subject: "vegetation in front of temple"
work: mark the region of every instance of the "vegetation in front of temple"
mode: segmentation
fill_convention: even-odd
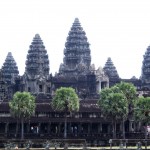
[[[15,117],[19,119],[20,119],[22,128],[21,129],[21,139],[25,138],[24,137],[24,119],[29,118],[35,111],[35,106],[36,108],[35,101],[35,97],[28,92],[16,92],[13,97],[13,98],[9,103],[11,114]]]
[[[67,136],[67,115],[68,111],[70,113],[74,112],[79,111],[79,100],[78,96],[73,88],[62,87],[58,89],[57,89],[55,93],[55,95],[52,101],[52,107],[57,111],[65,111],[65,117],[64,132],[64,138],[68,137]]]
[[[124,122],[128,117],[129,119],[130,115],[132,112],[133,105],[136,98],[136,90],[133,84],[129,83],[126,83],[122,82],[115,85],[110,88],[101,89],[103,90],[100,93],[100,99],[98,100],[98,104],[101,110],[102,115],[107,119],[107,118],[111,119],[112,123],[113,131],[113,138],[116,138],[116,121],[118,121],[122,122],[122,128],[123,126],[122,132],[123,130],[123,138],[125,138]]]
[[[135,100],[134,107],[135,105],[134,109],[135,107],[134,112],[134,117],[136,122],[143,122],[145,125],[145,139],[147,140],[148,133],[147,130],[148,123],[150,123],[150,114],[149,116],[150,112],[150,97],[145,97],[147,98],[141,97],[140,96],[136,102]]]
[[[123,118],[127,116],[128,112],[127,101],[126,103],[125,96],[121,93],[116,93],[114,90],[114,88],[107,88],[101,91],[101,98],[98,102],[99,106],[104,117],[107,119],[111,118],[113,129],[113,138],[116,138],[116,122],[119,118],[120,121],[122,117]]]

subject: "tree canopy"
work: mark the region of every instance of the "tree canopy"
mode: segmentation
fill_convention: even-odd
[[[150,121],[150,97],[145,97],[147,98],[141,97],[139,97],[135,102],[134,109],[134,113],[135,121],[142,121],[146,123],[149,123]]]
[[[113,138],[116,138],[116,122],[117,120],[121,120],[127,117],[128,111],[128,105],[125,95],[122,93],[117,92],[119,93],[117,93],[116,87],[111,87],[113,88],[108,88],[102,89],[101,93],[100,94],[100,99],[98,100],[98,104],[101,110],[101,112],[105,118],[107,118],[111,119],[112,123],[113,131]]]
[[[24,136],[24,119],[30,117],[35,111],[35,97],[33,96],[28,92],[16,92],[13,97],[13,98],[9,103],[11,114],[15,117],[19,118],[21,121],[22,128],[21,133],[21,137],[23,140]]]
[[[55,95],[52,101],[52,106],[55,110],[62,111],[66,110],[66,109],[70,112],[74,111],[78,111],[79,109],[79,100],[78,96],[73,88],[62,87],[58,89],[57,89],[55,93]]]
[[[127,113],[129,113],[130,109],[130,105],[134,105],[133,104],[136,98],[136,89],[134,85],[130,83],[120,82],[122,83],[119,83],[110,88],[101,89],[103,90],[100,93],[100,98],[98,102],[99,106],[100,106],[101,110],[104,114],[109,116],[111,111],[111,115],[116,115],[116,118],[118,118],[117,114],[118,115],[120,115],[122,117],[127,117]],[[113,107],[116,106],[117,108]],[[128,107],[128,111],[127,109]],[[121,112],[122,110],[122,114]]]
[[[67,87],[62,87],[58,89],[57,89],[54,97],[52,101],[52,106],[55,110],[59,111],[63,111],[65,112],[64,115],[65,113],[64,129],[64,138],[68,137],[67,136],[67,112],[71,112],[69,113],[76,111],[80,110],[79,109],[79,100],[78,96],[73,88]]]
[[[101,91],[100,95],[101,95],[99,100],[98,103],[99,106],[103,115],[107,118],[107,117],[110,118],[110,117],[114,119],[121,119],[122,117],[126,117],[126,116],[128,112],[128,107],[126,99],[123,93],[116,93],[115,88],[113,87],[111,88],[106,88]]]
[[[136,90],[135,86],[131,83],[122,82],[117,84],[114,86],[117,90],[118,88],[118,92],[121,93],[123,93],[126,98],[126,99],[128,102],[129,103],[133,103],[136,98]]]
[[[145,138],[147,141],[147,126],[149,122],[150,124],[150,97],[145,97],[147,98],[141,97],[140,97],[135,101],[134,106],[134,115],[135,121],[137,121],[145,123]],[[147,150],[147,145],[145,145],[146,147]]]
[[[9,103],[9,107],[10,105],[11,112],[15,117],[22,118],[22,117],[25,118],[30,117],[35,111],[35,97],[30,94],[29,92],[16,92],[13,97],[13,98]]]
[[[131,83],[130,83],[123,82],[119,83],[113,86],[112,88],[114,88],[114,91],[120,93],[122,93],[125,97],[126,101],[127,99],[128,107],[128,118],[132,118],[133,116],[134,103],[137,98],[136,91],[136,87]]]
[[[112,120],[114,131],[112,131],[115,132],[115,126],[117,120],[121,120],[122,118],[123,122],[125,121],[128,116],[132,106],[136,97],[136,89],[134,85],[130,83],[129,83],[122,82],[115,85],[110,88],[106,88],[101,90],[100,95],[100,99],[98,100],[98,104],[101,110],[101,112],[105,118],[111,118]],[[115,137],[115,133],[114,133],[114,137]]]

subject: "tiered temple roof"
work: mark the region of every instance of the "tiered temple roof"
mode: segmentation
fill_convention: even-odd
[[[64,55],[65,55],[64,58],[63,64],[60,65],[60,67],[59,72],[63,74],[81,74],[88,71],[91,63],[91,58],[89,45],[91,45],[88,42],[85,31],[83,29],[81,26],[78,18],[75,18],[75,20],[68,35],[67,40],[65,44]]]
[[[12,94],[18,90],[23,91],[27,91],[32,93],[36,95],[43,94],[48,95],[52,94],[57,88],[65,86],[66,87],[72,87],[76,89],[76,91],[81,98],[83,94],[86,95],[86,98],[91,97],[97,93],[99,94],[100,89],[106,87],[111,86],[121,81],[119,77],[118,73],[110,57],[108,59],[103,69],[95,69],[94,65],[91,65],[91,54],[90,45],[86,36],[86,34],[81,25],[78,18],[75,19],[69,32],[65,45],[63,62],[60,66],[59,71],[55,76],[49,75],[49,60],[47,52],[39,34],[36,34],[29,48],[26,63],[25,74],[19,78],[15,81],[16,85],[10,86],[9,90]],[[12,77],[17,77],[19,73],[15,62],[10,52],[8,55],[2,68],[5,80],[11,84],[14,78]],[[150,46],[144,56],[143,66],[142,71],[142,75],[143,83],[150,83],[150,62],[149,58],[150,52]],[[137,79],[131,79],[127,82],[134,82],[140,88],[142,83]],[[14,90],[10,90],[11,87]]]
[[[144,57],[142,67],[142,74],[141,78],[142,82],[145,86],[146,87],[150,89],[150,46],[149,46],[146,51],[144,56],[142,57]]]
[[[115,66],[114,65],[110,57],[107,59],[107,62],[105,64],[104,68],[103,68],[105,72],[109,77],[110,78],[114,78],[118,79],[119,77],[118,73]]]
[[[36,75],[43,74],[41,75],[48,76],[49,74],[49,61],[47,51],[44,46],[42,41],[39,35],[40,34],[36,34],[34,38],[33,37],[33,42],[32,42],[28,51],[28,53],[26,63],[25,73],[32,78],[36,78]]]
[[[0,102],[4,101],[7,97],[7,93],[8,95],[7,90],[7,83],[5,82],[2,70],[0,70]]]
[[[12,84],[10,83],[14,82],[14,80],[17,76],[18,78],[19,73],[18,68],[14,59],[11,53],[12,52],[9,52],[6,58],[4,63],[3,64],[2,68],[3,76],[4,80],[8,83],[6,84]]]
[[[105,75],[108,75],[110,83],[112,80],[113,82],[116,81],[118,82],[119,78],[119,76],[115,66],[114,65],[110,57],[109,57],[106,62],[104,68],[103,68],[105,73],[107,74]],[[110,85],[111,87],[111,82]]]

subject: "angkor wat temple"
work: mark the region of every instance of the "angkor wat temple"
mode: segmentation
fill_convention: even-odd
[[[91,64],[91,54],[90,45],[86,36],[86,34],[77,18],[76,18],[69,32],[65,45],[63,62],[60,66],[58,73],[53,76],[50,72],[50,63],[47,51],[39,34],[36,34],[29,48],[25,63],[26,65],[24,74],[20,77],[17,65],[14,59],[11,52],[9,52],[1,69],[0,76],[0,102],[1,100],[0,109],[0,136],[8,138],[20,137],[20,125],[17,129],[17,119],[12,117],[9,109],[8,102],[16,91],[27,91],[36,96],[36,110],[35,115],[25,122],[25,138],[63,138],[64,120],[64,116],[63,112],[57,112],[53,110],[49,104],[57,88],[62,87],[73,87],[80,98],[80,110],[72,116],[68,115],[67,119],[68,121],[67,138],[85,138],[88,142],[96,144],[103,144],[104,141],[112,138],[112,127],[110,121],[103,118],[97,105],[97,100],[99,97],[99,93],[102,88],[112,86],[122,81],[133,83],[137,89],[137,94],[149,94],[150,88],[150,47],[148,47],[143,60],[142,73],[140,79],[134,77],[130,79],[121,79],[110,57],[107,60],[104,67],[95,68],[94,64]],[[137,132],[136,137],[133,138],[140,138],[145,135],[140,133],[139,134],[137,124],[132,120],[128,120],[125,127],[126,132],[126,136],[131,138],[133,133]],[[122,138],[121,125],[119,122],[117,125],[117,134],[118,138]]]

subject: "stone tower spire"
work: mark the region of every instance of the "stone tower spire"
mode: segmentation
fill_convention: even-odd
[[[150,46],[149,46],[146,51],[144,56],[142,57],[144,57],[142,67],[142,73],[141,77],[142,83],[143,86],[149,88],[150,90]]]
[[[6,94],[8,94],[7,89],[8,91],[7,87],[8,89],[7,83],[5,82],[2,70],[0,68],[0,103],[6,99],[7,97],[8,99],[8,95]]]
[[[25,73],[31,78],[36,78],[37,75],[41,75],[48,76],[49,74],[49,61],[47,51],[44,46],[42,41],[38,33],[37,35],[36,33],[35,37],[34,37],[29,49],[28,52],[26,63]]]
[[[111,86],[115,84],[114,82],[119,82],[118,79],[119,81],[119,76],[115,66],[114,65],[110,57],[107,59],[107,60],[103,69],[106,74],[109,78],[110,85],[109,83],[110,87]]]
[[[4,80],[8,83],[6,84],[12,84],[10,83],[14,82],[14,80],[19,74],[18,68],[14,59],[11,52],[9,52],[6,58],[4,63],[3,64],[2,68],[3,76]]]
[[[75,18],[75,19],[70,31],[69,32],[66,43],[65,44],[64,55],[64,59],[63,64],[60,65],[59,73],[67,74],[71,75],[71,74],[87,72],[90,66],[91,62],[91,58],[89,45],[90,45],[87,39],[86,34],[82,27],[81,26],[78,18]]]
[[[47,51],[38,33],[37,35],[36,33],[35,37],[34,37],[29,49],[28,52],[26,63],[25,73],[24,75],[24,79],[23,79],[26,84],[24,86],[24,90],[32,93],[37,95],[42,94],[50,93],[51,84],[49,70],[49,61]]]

